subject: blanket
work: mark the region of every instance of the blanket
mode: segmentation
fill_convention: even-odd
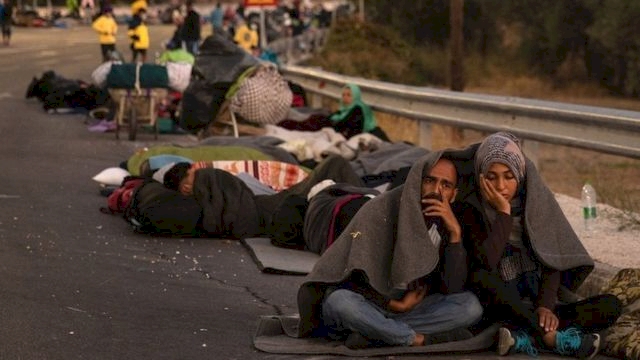
[[[270,136],[245,136],[237,138],[226,136],[210,136],[200,141],[199,145],[215,146],[228,145],[248,147],[259,151],[269,156],[275,160],[296,164],[299,162],[292,154],[277,146],[283,143],[282,139]]]
[[[338,155],[350,160],[359,156],[359,154],[374,151],[384,144],[384,141],[369,133],[365,133],[354,136],[347,140],[343,135],[337,132],[333,128],[325,127],[318,131],[304,131],[290,130],[274,125],[264,125],[266,135],[281,139],[285,143],[278,145],[282,148],[295,155],[299,162],[310,160],[319,161],[331,154]]]
[[[238,239],[260,235],[263,223],[255,203],[253,192],[240,180],[232,174],[223,170],[211,168],[205,168],[196,172],[193,189],[193,195],[202,209],[202,227],[209,236],[216,237]]]
[[[614,325],[604,331],[604,343],[602,352],[607,355],[619,358],[632,359],[636,359],[640,358],[640,269],[634,269],[628,268],[620,270],[602,290],[602,294],[611,294],[617,296],[623,304],[623,314]]]
[[[236,176],[224,170],[211,168],[206,168],[198,170],[195,175],[194,186],[194,195],[203,210],[202,225],[205,231],[211,236],[239,239],[264,235],[270,236],[276,227],[302,227],[303,214],[292,214],[287,205],[290,197],[295,196],[305,197],[314,185],[326,179],[348,183],[358,186],[363,186],[361,179],[354,173],[346,160],[333,155],[322,162],[302,181],[280,192],[270,195],[254,195],[251,189],[241,180]]]
[[[149,167],[142,165],[147,161],[149,157],[157,155],[178,155],[189,159],[193,161],[212,160],[271,160],[271,157],[255,149],[239,145],[239,146],[230,145],[226,146],[188,146],[166,145],[141,149],[130,156],[127,162],[127,170],[133,175],[140,175],[142,170]]]
[[[388,359],[393,359],[393,355],[402,355],[436,354],[440,353],[445,354],[470,352],[491,347],[494,342],[495,336],[499,325],[490,326],[472,338],[466,340],[415,347],[385,347],[361,349],[349,349],[343,343],[320,338],[296,338],[299,317],[293,316],[263,316],[259,318],[253,342],[256,348],[267,353],[284,354],[295,354],[318,355],[326,354],[361,357],[387,356]]]
[[[242,173],[248,174],[252,176],[260,182],[268,186],[277,192],[288,188],[304,180],[308,175],[308,171],[304,168],[300,166],[283,162],[264,160],[218,160],[214,161],[200,161],[195,163],[194,167],[199,168],[211,167],[224,170],[235,175]]]

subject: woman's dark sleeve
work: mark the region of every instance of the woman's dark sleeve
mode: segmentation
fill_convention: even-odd
[[[333,128],[338,132],[345,136],[347,139],[359,134],[363,133],[364,119],[364,114],[360,106],[356,106],[347,116],[344,120],[333,124]]]
[[[542,273],[540,288],[537,301],[537,307],[544,307],[553,311],[556,305],[558,292],[560,284],[561,279],[561,275],[560,271],[544,266]]]
[[[496,271],[500,260],[504,252],[505,247],[509,238],[512,226],[512,219],[510,215],[504,213],[498,212],[495,220],[488,230],[485,227],[482,217],[478,212],[471,209],[466,209],[463,219],[464,229],[463,239],[472,253],[468,254],[474,259],[473,263],[479,262],[480,266],[490,271]]]

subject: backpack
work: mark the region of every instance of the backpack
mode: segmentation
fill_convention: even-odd
[[[121,185],[112,192],[107,198],[107,208],[101,208],[101,211],[105,213],[116,214],[123,214],[130,203],[134,193],[145,181],[145,177],[133,176],[126,176],[123,180]]]

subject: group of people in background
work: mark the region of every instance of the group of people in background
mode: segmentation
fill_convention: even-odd
[[[176,8],[172,15],[172,20],[176,27],[173,35],[167,45],[167,49],[174,50],[178,48],[182,48],[194,56],[198,53],[201,37],[201,15],[194,9],[192,0],[187,0],[184,4]],[[129,39],[129,48],[131,52],[131,62],[146,62],[148,58],[148,51],[150,44],[150,36],[147,22],[149,8],[146,0],[134,0],[131,4],[130,9],[131,17],[127,25],[127,35]],[[118,24],[114,16],[113,8],[108,3],[101,7],[100,14],[92,21],[92,27],[98,35],[103,62],[114,60],[114,56],[119,54],[116,48],[116,38],[118,31]]]

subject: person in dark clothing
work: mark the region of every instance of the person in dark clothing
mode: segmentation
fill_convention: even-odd
[[[193,1],[187,1],[186,6],[187,13],[181,26],[180,27],[180,38],[184,43],[187,51],[188,51],[195,56],[198,54],[201,37],[201,16],[193,7]]]
[[[3,45],[7,46],[10,45],[12,30],[13,12],[14,8],[12,0],[3,0],[0,4],[0,24],[2,33]]]
[[[579,285],[581,276],[585,277],[593,266],[593,262],[554,203],[553,196],[538,177],[532,163],[526,161],[516,137],[509,133],[499,132],[487,137],[477,148],[474,160],[476,187],[462,202],[463,235],[471,260],[472,287],[485,307],[486,320],[491,323],[498,321],[503,327],[499,329],[498,355],[520,352],[535,356],[541,346],[559,354],[589,360],[598,353],[601,341],[598,332],[612,325],[621,314],[621,303],[615,296],[607,294],[595,296],[576,302],[560,302],[558,298],[561,284],[570,289]]]

